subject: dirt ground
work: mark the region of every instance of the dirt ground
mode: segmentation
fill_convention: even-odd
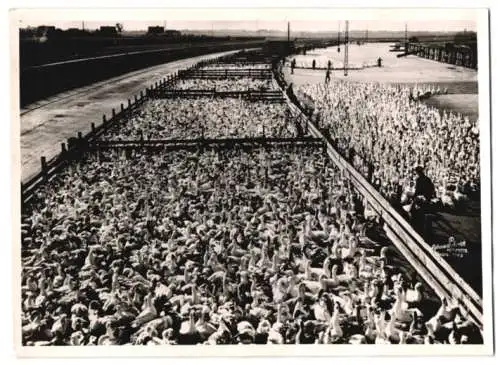
[[[186,68],[203,59],[212,58],[231,53],[234,51],[196,57],[168,63],[137,71],[84,87],[56,95],[48,99],[32,104],[21,110],[20,130],[21,134],[20,142],[21,146],[21,179],[24,181],[40,171],[40,157],[45,155],[48,160],[59,153],[61,149],[61,143],[72,137],[76,137],[78,132],[86,133],[90,131],[92,121],[97,126],[101,124],[103,113],[110,117],[113,108],[118,111],[121,103],[127,106],[127,99],[132,99],[147,87],[180,69]]]
[[[452,110],[463,115],[468,116],[470,120],[475,121],[478,119],[478,94],[455,94],[453,95],[442,95],[434,96],[430,98],[425,101],[426,104],[431,105],[441,110]]]
[[[375,64],[378,58],[382,58],[382,67],[366,68],[362,70],[350,70],[345,77],[343,71],[334,71],[332,79],[339,78],[353,81],[378,82],[407,82],[430,83],[451,81],[452,82],[477,81],[477,71],[470,69],[421,58],[413,55],[399,58],[396,57],[397,53],[389,51],[390,43],[371,43],[362,45],[350,45],[348,52],[349,65],[354,65],[366,64],[371,65]],[[298,65],[303,61],[310,67],[314,58],[318,65],[327,63],[330,59],[333,65],[343,64],[344,56],[344,47],[340,48],[340,54],[336,47],[309,51],[306,55],[289,56],[289,60],[295,58]],[[306,75],[310,76],[317,75],[324,80],[325,71],[301,70],[296,70],[296,75]]]

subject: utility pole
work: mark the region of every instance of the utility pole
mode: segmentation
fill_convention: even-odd
[[[346,20],[345,23],[345,41],[344,68],[344,76],[347,76],[348,74],[348,53],[349,33],[349,21]]]
[[[340,33],[340,20],[338,23],[338,46],[337,50],[339,54],[340,52],[340,36],[341,38]]]
[[[82,21],[82,31],[85,31],[84,21]]]
[[[288,46],[290,43],[290,22],[286,23],[288,24],[287,27],[287,36]]]
[[[369,42],[368,41],[368,29],[366,29],[365,36],[365,43]]]
[[[409,52],[408,51],[408,45],[407,30],[407,23],[405,23],[405,53]]]

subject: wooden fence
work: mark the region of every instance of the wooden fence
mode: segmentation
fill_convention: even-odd
[[[161,92],[175,85],[179,79],[179,73],[189,71],[199,66],[197,64],[185,69],[165,77],[161,80],[152,84],[133,98],[128,100],[126,106],[122,103],[119,111],[112,109],[110,117],[102,115],[102,123],[91,123],[91,131],[84,135],[79,131],[76,137],[69,138],[66,142],[61,143],[61,152],[50,160],[47,160],[46,156],[41,156],[41,170],[21,183],[21,205],[24,206],[31,198],[37,189],[51,179],[66,166],[70,162],[75,159],[81,158],[87,146],[98,140],[101,135],[124,118],[127,118],[131,113],[142,105],[145,101],[161,94]],[[223,56],[202,61],[205,65],[210,62],[223,62],[230,59],[230,56]]]

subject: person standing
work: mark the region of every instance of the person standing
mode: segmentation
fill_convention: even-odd
[[[435,195],[435,188],[433,183],[429,177],[425,175],[422,166],[415,167],[415,172],[417,175],[415,186],[415,192],[414,194],[416,197],[421,196],[427,201],[430,201]]]
[[[325,84],[329,84],[330,80],[330,68],[328,68],[326,72],[325,80]]]
[[[411,207],[411,218],[416,229],[422,233],[427,239],[430,235],[431,224],[427,218],[431,205],[431,201],[435,196],[435,186],[429,177],[425,175],[422,167],[420,165],[414,169],[417,176],[415,183],[415,187],[414,200]]]

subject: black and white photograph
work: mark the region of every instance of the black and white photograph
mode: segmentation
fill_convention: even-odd
[[[10,13],[16,103],[12,128],[19,145],[14,178],[16,220],[14,236],[14,342],[19,356],[60,356],[74,352],[79,356],[210,356],[221,354],[232,356],[318,355],[379,354],[491,354],[493,350],[492,274],[488,9],[331,9],[177,9],[146,10],[18,9]]]

